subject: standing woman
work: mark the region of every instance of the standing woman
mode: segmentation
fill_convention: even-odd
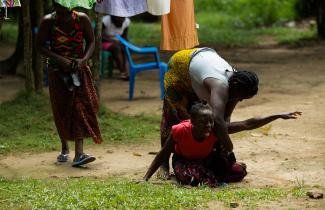
[[[62,148],[61,152],[57,158],[58,162],[67,162],[69,152],[68,141],[75,141],[75,154],[72,166],[78,166],[86,164],[95,160],[96,158],[90,155],[85,154],[83,150],[83,139],[91,136],[96,144],[102,143],[102,139],[96,116],[99,107],[98,100],[92,80],[92,75],[87,63],[94,50],[94,35],[89,17],[84,13],[73,11],[53,1],[54,12],[45,16],[42,21],[39,29],[37,45],[41,53],[48,57],[49,61],[48,73],[49,77],[49,87],[50,97],[54,119],[62,144]]]

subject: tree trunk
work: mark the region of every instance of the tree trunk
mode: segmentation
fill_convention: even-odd
[[[98,13],[96,15],[96,19],[95,38],[95,44],[96,42],[94,53],[92,60],[93,60],[93,65],[92,70],[93,74],[93,78],[95,85],[98,97],[100,98],[100,79],[99,75],[101,50],[102,23],[102,15]]]
[[[316,15],[317,23],[318,35],[320,39],[325,39],[325,1],[323,0],[317,0],[316,3]]]
[[[24,62],[25,82],[25,86],[26,90],[30,92],[35,90],[34,85],[33,79],[32,60],[32,38],[31,29],[30,8],[30,4],[29,0],[22,0],[21,5],[22,5],[23,23],[24,44]]]
[[[22,60],[23,56],[23,19],[21,13],[21,7],[17,8],[19,10],[18,14],[19,18],[18,16],[19,23],[18,24],[18,35],[15,50],[13,54],[8,58],[4,60],[0,61],[1,70],[0,68],[0,74],[16,74],[16,69],[18,65]]]
[[[40,23],[40,21],[42,18],[44,14],[43,4],[44,0],[34,0],[32,4],[31,13],[33,33],[33,51],[32,55],[34,75],[35,79],[35,88],[36,92],[42,92],[43,88],[43,78],[44,62],[44,58],[36,48],[36,37]]]

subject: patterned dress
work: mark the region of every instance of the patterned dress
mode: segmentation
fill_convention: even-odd
[[[166,141],[171,131],[171,127],[177,124],[186,119],[190,119],[189,111],[193,103],[199,100],[193,89],[191,85],[191,81],[189,73],[189,66],[192,55],[197,49],[195,47],[194,49],[184,50],[178,52],[173,55],[170,60],[168,66],[168,71],[165,75],[164,83],[165,91],[165,95],[163,105],[163,110],[161,126],[161,134],[162,142]]]
[[[92,137],[95,143],[101,143],[102,139],[97,120],[97,114],[99,105],[96,93],[92,80],[91,72],[88,66],[78,71],[78,74],[81,85],[70,91],[62,79],[63,70],[58,67],[53,60],[49,60],[49,90],[55,124],[61,139],[70,140],[74,141],[78,139],[82,139],[88,137]],[[69,59],[76,59],[84,57],[83,44],[83,33],[80,27],[78,12],[72,12],[73,24],[73,31],[67,34],[58,27],[58,18],[55,19],[51,34],[50,47],[52,51]]]

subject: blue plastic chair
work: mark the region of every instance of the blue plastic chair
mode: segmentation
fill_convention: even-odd
[[[119,35],[116,35],[116,36],[123,46],[125,50],[126,55],[129,65],[129,100],[133,100],[135,77],[138,72],[141,72],[147,70],[159,69],[160,85],[160,89],[161,93],[160,98],[163,99],[164,95],[164,76],[168,68],[167,64],[163,62],[160,62],[158,50],[156,47],[147,47],[141,48],[134,45],[130,43],[125,39]],[[153,54],[155,59],[151,62],[147,62],[143,63],[135,64],[131,56],[131,52],[138,54]]]

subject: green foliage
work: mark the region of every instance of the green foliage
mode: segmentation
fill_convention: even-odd
[[[18,24],[11,21],[11,20],[7,20],[2,22],[2,26],[0,30],[0,35],[2,32],[2,40],[0,40],[0,47],[5,43],[11,45],[15,44],[17,40],[18,34]]]
[[[22,91],[14,100],[0,104],[0,154],[21,151],[46,151],[58,149],[60,143],[56,129],[53,120],[48,96],[44,94],[30,94]],[[154,138],[158,138],[159,132],[160,117],[158,116],[147,117],[141,116],[130,117],[117,114],[105,109],[105,107],[100,108],[99,118],[100,126],[105,143],[142,141],[145,139]]]
[[[279,44],[298,44],[302,41],[305,40],[309,40],[316,39],[317,35],[317,31],[316,28],[310,29],[309,30],[303,29],[293,28],[275,27],[269,27],[271,28],[260,29],[258,33],[259,35],[263,34],[272,35]]]
[[[219,1],[211,0],[201,0],[196,2],[196,12],[204,12],[208,11],[226,15],[233,17],[238,21],[238,27],[249,28],[256,27],[254,26],[268,25],[287,20],[292,20],[296,18],[295,6],[299,0],[281,0],[283,1],[275,0],[217,0]]]
[[[68,179],[32,180],[33,179],[11,181],[0,178],[0,209],[202,209],[207,207],[207,202],[214,200],[218,201],[229,207],[231,202],[238,202],[244,209],[253,209],[257,207],[259,203],[264,203],[277,200],[286,197],[290,192],[283,189],[274,188],[252,189],[248,189],[232,187],[228,187],[217,189],[212,189],[204,186],[196,188],[189,189],[170,184],[164,184],[156,185],[149,183],[137,183],[122,179],[112,178],[104,180],[86,178],[76,179]]]
[[[232,46],[253,45],[258,44],[257,37],[259,35],[269,34],[274,35],[277,41],[282,44],[293,43],[298,43],[300,40],[316,38],[315,29],[307,31],[302,29],[292,28],[286,28],[281,26],[281,22],[292,20],[296,18],[295,8],[298,0],[209,0],[195,0],[196,15],[196,19],[200,26],[198,32],[201,45],[214,44]],[[136,18],[132,18],[132,22],[129,29],[129,38],[132,43],[141,46],[159,46],[160,42],[160,22],[148,23],[138,22]],[[3,26],[4,39],[1,43],[15,43],[17,36],[17,25],[10,20],[5,22]],[[269,30],[261,27],[273,25]]]
[[[160,40],[160,23],[150,23],[136,22],[132,22],[129,27],[128,34],[129,32],[129,40],[133,43],[135,43],[140,46],[159,46]]]

